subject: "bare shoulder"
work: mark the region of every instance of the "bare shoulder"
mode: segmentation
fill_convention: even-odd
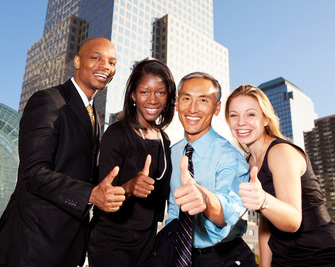
[[[280,168],[282,172],[284,169],[289,170],[292,168],[296,169],[297,168],[299,169],[301,174],[306,171],[306,159],[304,153],[303,153],[293,146],[289,144],[283,143],[275,145],[271,148],[268,154],[268,162],[270,170],[276,170]]]

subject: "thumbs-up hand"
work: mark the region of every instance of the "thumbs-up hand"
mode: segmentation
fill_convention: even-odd
[[[148,154],[143,169],[138,173],[136,177],[130,180],[121,186],[125,189],[125,190],[127,194],[131,194],[137,197],[144,198],[145,198],[154,190],[154,186],[155,180],[150,177],[149,176],[149,171],[151,163],[151,156],[152,155]]]
[[[176,205],[180,206],[183,212],[188,212],[190,215],[194,215],[204,211],[206,208],[205,195],[201,188],[195,181],[190,174],[188,170],[188,160],[187,156],[183,156],[180,163],[181,179],[181,187],[175,190],[173,193],[175,200]]]
[[[116,166],[104,179],[100,184],[93,188],[89,201],[91,203],[97,206],[101,210],[107,212],[114,212],[118,210],[122,204],[125,199],[125,191],[122,187],[118,186],[112,186],[112,182],[117,175],[119,171],[119,167]]]
[[[240,184],[239,187],[239,193],[241,197],[242,202],[244,203],[244,207],[253,210],[259,210],[262,205],[264,201],[265,197],[265,193],[260,182],[257,177],[258,169],[255,165],[250,171],[250,178],[249,182],[245,182]]]

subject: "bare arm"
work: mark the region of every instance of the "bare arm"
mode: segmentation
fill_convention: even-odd
[[[201,192],[203,196],[206,207],[206,208],[203,212],[207,219],[209,220],[219,228],[223,228],[226,224],[224,218],[223,212],[220,201],[219,200],[215,194],[211,192],[203,186],[197,185],[198,188]]]
[[[276,227],[280,230],[286,232],[294,232],[298,230],[301,224],[302,218],[301,204],[302,200],[301,191],[301,175],[306,171],[306,162],[303,154],[291,146],[286,144],[280,144],[273,147],[268,154],[268,162],[270,170],[273,176],[273,181],[276,197],[269,194],[264,191],[260,182],[257,177],[257,168],[253,167],[250,172],[250,182],[240,184],[240,195],[245,207],[254,210],[258,210],[264,202],[266,195],[267,201],[266,208],[261,210],[262,214]]]
[[[274,197],[268,194],[268,203],[266,208],[262,210],[262,214],[277,228],[285,232],[294,232],[298,230],[301,224],[302,218],[302,208],[301,177],[306,169],[306,161],[303,154],[292,146],[285,144],[280,144],[273,147],[270,151],[268,157],[269,168],[273,176],[273,180],[276,197]]]

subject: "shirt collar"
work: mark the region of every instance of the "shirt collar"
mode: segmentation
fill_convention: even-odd
[[[216,133],[212,127],[211,127],[209,131],[204,135],[194,142],[189,144],[193,147],[195,153],[196,152],[199,156],[201,159],[205,153],[210,146],[210,144],[214,141]],[[188,143],[186,137],[185,139],[185,145]]]
[[[93,106],[93,98],[90,102],[88,99],[77,83],[75,81],[73,77],[72,76],[71,80],[78,92],[86,108],[88,105]]]

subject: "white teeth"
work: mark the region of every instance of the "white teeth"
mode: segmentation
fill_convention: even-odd
[[[105,79],[107,78],[107,76],[102,74],[94,74],[97,76],[101,77]]]
[[[241,134],[248,133],[252,130],[237,130],[238,132],[239,133]]]
[[[186,116],[187,119],[197,121],[195,120],[200,120],[201,118],[200,117],[196,117]]]
[[[148,112],[153,112],[157,111],[157,109],[147,109]]]

